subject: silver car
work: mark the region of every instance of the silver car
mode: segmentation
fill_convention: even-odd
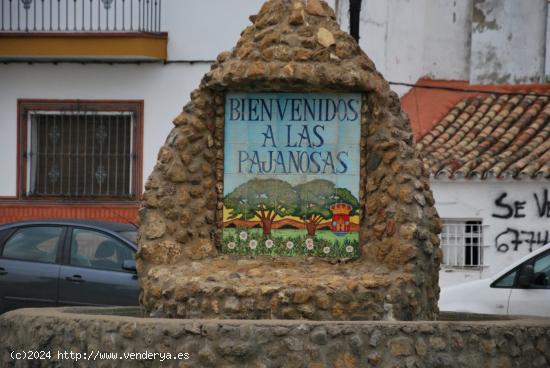
[[[110,306],[114,305],[125,306],[138,305],[139,290],[135,266],[136,238],[136,227],[130,224],[92,221],[50,220],[52,221],[33,221],[14,223],[0,226],[0,313],[17,308],[30,307],[46,307],[72,305]]]
[[[441,291],[439,302],[440,311],[486,314],[527,315],[550,317],[550,243],[529,254],[490,278],[473,281],[444,288]]]

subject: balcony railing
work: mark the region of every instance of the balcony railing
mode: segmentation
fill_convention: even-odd
[[[161,32],[161,20],[162,0],[0,0],[0,32],[140,32],[157,33]]]

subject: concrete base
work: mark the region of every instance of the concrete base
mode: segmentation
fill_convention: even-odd
[[[27,309],[10,312],[0,316],[0,366],[5,367],[221,367],[474,367],[548,367],[550,363],[550,319],[500,319],[494,316],[483,316],[481,320],[456,321],[457,318],[467,318],[472,316],[454,316],[448,321],[410,322],[271,320],[211,320],[142,318],[144,312],[137,308],[58,308],[54,309]],[[43,360],[13,360],[12,351],[21,354],[30,351],[51,351],[51,357]],[[104,353],[117,353],[116,359],[105,359]],[[81,360],[74,366],[77,352]]]

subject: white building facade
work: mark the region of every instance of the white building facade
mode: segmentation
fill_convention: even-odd
[[[444,264],[440,276],[440,286],[446,286],[491,276],[530,252],[550,242],[550,184],[546,181],[520,181],[508,180],[472,181],[466,182],[446,180],[437,180],[432,186],[438,212],[444,223],[444,231],[442,235],[442,246],[444,254]]]

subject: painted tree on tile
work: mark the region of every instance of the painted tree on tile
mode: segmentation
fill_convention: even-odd
[[[296,192],[290,184],[282,180],[274,179],[252,179],[236,188],[224,198],[224,205],[231,210],[229,219],[234,219],[239,217],[245,220],[249,220],[256,217],[260,220],[264,235],[270,235],[273,222],[278,214],[281,217],[292,214],[298,199]]]
[[[294,186],[298,195],[300,204],[295,208],[294,215],[303,219],[308,235],[314,236],[318,226],[325,220],[328,220],[333,216],[329,206],[336,203],[348,203],[352,208],[351,216],[354,214],[359,205],[358,200],[353,196],[349,190],[342,188],[336,188],[334,183],[328,180],[318,179]]]
[[[294,186],[299,197],[300,205],[295,208],[294,215],[303,219],[308,235],[314,236],[318,225],[324,220],[328,220],[331,216],[331,212],[329,208],[335,194],[335,184],[329,180],[318,179]]]

